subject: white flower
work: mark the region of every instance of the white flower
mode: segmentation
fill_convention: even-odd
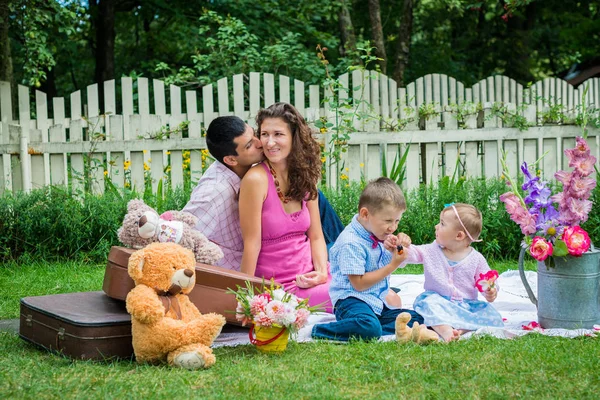
[[[283,301],[283,299],[286,294],[286,292],[282,289],[276,289],[272,291],[272,296],[274,300]]]

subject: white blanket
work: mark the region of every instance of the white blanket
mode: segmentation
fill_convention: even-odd
[[[590,329],[577,329],[573,330],[561,329],[546,329],[524,330],[523,327],[537,320],[537,311],[535,306],[529,299],[520,278],[518,270],[503,272],[497,280],[500,289],[497,299],[493,304],[505,320],[505,328],[484,328],[462,335],[460,340],[483,335],[489,335],[499,338],[508,339],[535,332],[550,336],[558,336],[572,338],[585,335],[593,335],[597,331]],[[391,275],[391,286],[401,288],[400,294],[404,308],[412,308],[414,300],[423,291],[424,275]],[[221,334],[214,343],[213,347],[228,346],[233,346],[241,344],[249,344],[248,330],[240,328],[231,328]],[[314,324],[331,322],[335,321],[335,315],[324,313],[319,313],[310,316],[307,326],[301,329],[293,340],[300,342],[312,341],[311,332]],[[526,276],[534,293],[537,293],[537,273],[530,271],[526,271]],[[394,340],[394,335],[388,335],[381,338],[382,341]]]

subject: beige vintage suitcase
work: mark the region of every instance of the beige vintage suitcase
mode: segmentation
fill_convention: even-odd
[[[197,307],[201,313],[215,312],[224,316],[229,324],[240,325],[233,312],[236,308],[237,303],[234,295],[227,293],[228,288],[237,289],[237,285],[245,287],[248,280],[257,288],[262,287],[262,279],[242,273],[215,266],[196,263],[196,287],[189,295],[190,299]],[[103,284],[103,290],[109,297],[120,300],[125,300],[128,293],[134,287],[134,283],[128,274],[127,267],[129,257],[136,250],[123,247],[113,246],[109,254]]]

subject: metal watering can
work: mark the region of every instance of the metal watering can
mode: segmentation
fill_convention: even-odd
[[[558,328],[573,329],[584,328],[589,329],[600,322],[600,252],[592,246],[590,251],[586,252],[580,257],[569,256],[563,257],[555,257],[555,267],[549,268],[542,262],[538,262],[537,270],[538,274],[537,299],[526,279],[523,264],[526,248],[522,248],[519,257],[519,268],[520,276],[531,302],[537,306],[538,314],[538,321],[542,328]]]

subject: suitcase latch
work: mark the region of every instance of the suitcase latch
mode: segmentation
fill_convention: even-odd
[[[27,314],[25,320],[27,326],[32,326],[32,316],[31,314]]]
[[[65,328],[61,327],[60,329],[59,327],[58,334],[58,339],[60,340],[64,340],[65,336],[64,338],[65,332]]]

